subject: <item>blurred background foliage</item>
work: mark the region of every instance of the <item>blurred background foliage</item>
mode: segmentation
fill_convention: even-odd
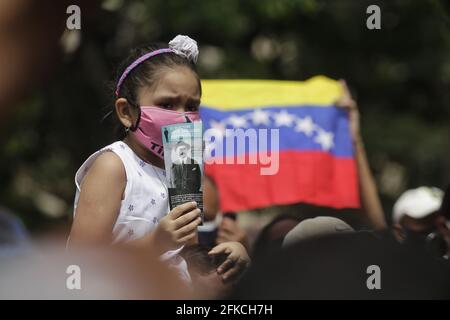
[[[187,34],[197,40],[200,46],[199,69],[202,78],[250,78],[292,80],[303,80],[317,74],[346,79],[358,100],[362,115],[362,131],[385,211],[389,214],[394,200],[404,189],[421,185],[445,186],[450,180],[449,128],[450,102],[450,37],[449,2],[445,0],[378,1],[272,0],[161,0],[139,1],[104,0],[97,11],[86,13],[81,6],[82,31],[66,31],[61,39],[63,58],[50,80],[27,97],[8,121],[0,152],[0,203],[18,214],[32,231],[38,232],[57,225],[69,227],[75,190],[74,175],[77,169],[90,154],[111,141],[113,136],[111,128],[99,120],[112,106],[111,81],[118,63],[133,46],[159,41],[168,41],[178,34]],[[382,30],[366,29],[366,8],[372,4],[380,5]]]

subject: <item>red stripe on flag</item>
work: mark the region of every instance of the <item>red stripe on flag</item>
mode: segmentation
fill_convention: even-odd
[[[337,208],[359,208],[360,204],[359,197],[356,165],[353,158],[345,158],[335,157],[325,152],[312,152],[282,151],[279,155],[279,172],[274,175],[260,175],[261,164],[205,164],[205,173],[214,180],[218,188],[220,196],[220,206],[222,212],[237,211],[266,207],[272,205],[284,205],[302,202],[322,206]]]

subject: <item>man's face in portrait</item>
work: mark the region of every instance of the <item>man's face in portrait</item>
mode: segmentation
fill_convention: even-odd
[[[182,160],[183,160],[187,158],[188,150],[187,146],[183,145],[182,145],[177,148],[177,154],[181,161]]]

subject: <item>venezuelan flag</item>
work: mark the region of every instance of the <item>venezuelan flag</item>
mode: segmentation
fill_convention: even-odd
[[[347,111],[333,105],[341,94],[341,87],[337,81],[321,76],[317,76],[303,82],[262,80],[202,80],[203,93],[200,113],[205,130],[212,128],[223,134],[218,142],[224,143],[232,129],[268,129],[278,129],[279,144],[272,143],[275,133],[258,137],[257,147],[246,144],[244,149],[235,147],[229,155],[230,149],[215,147],[210,157],[223,160],[205,165],[205,172],[217,185],[220,196],[220,204],[222,212],[233,212],[265,207],[272,205],[282,205],[302,202],[322,206],[337,208],[359,208],[358,181],[353,147],[351,141]],[[261,154],[271,155],[271,161],[278,161],[276,173],[270,174],[261,174],[263,169],[268,167],[267,161],[258,161],[254,163],[248,161],[252,155],[260,159]],[[245,156],[245,163],[237,163],[236,156]]]

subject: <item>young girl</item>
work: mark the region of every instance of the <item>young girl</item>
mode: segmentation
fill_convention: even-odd
[[[70,236],[70,244],[109,243],[123,243],[145,247],[159,254],[180,272],[185,279],[190,280],[185,261],[178,254],[186,243],[196,240],[197,226],[201,223],[200,212],[195,202],[185,203],[169,211],[167,182],[164,169],[161,127],[165,125],[199,120],[198,110],[201,94],[201,83],[195,68],[198,52],[196,42],[188,37],[179,35],[170,42],[168,47],[156,46],[135,50],[125,63],[115,89],[115,108],[113,113],[118,123],[120,141],[114,142],[91,155],[76,173],[75,180],[77,188],[74,209],[74,220]],[[231,248],[212,251],[214,252],[226,250],[229,255],[235,246]]]

